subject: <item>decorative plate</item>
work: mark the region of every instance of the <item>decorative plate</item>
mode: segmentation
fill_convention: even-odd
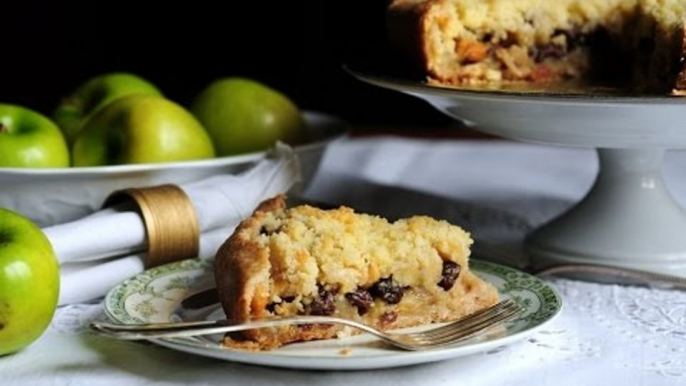
[[[367,334],[347,338],[292,344],[272,351],[262,352],[245,351],[223,347],[221,343],[222,334],[191,338],[153,339],[154,343],[174,349],[199,355],[238,362],[288,368],[331,370],[356,370],[394,367],[432,362],[482,352],[517,341],[531,334],[553,320],[562,307],[562,300],[556,290],[547,283],[533,276],[509,267],[472,259],[471,267],[474,272],[497,287],[502,298],[513,298],[526,309],[518,318],[508,323],[499,331],[466,341],[458,346],[427,351],[407,352],[388,347]],[[214,287],[212,260],[193,259],[153,268],[122,283],[110,291],[105,300],[105,311],[113,321],[123,324],[170,322],[223,318],[224,314],[217,303],[195,310],[186,309],[181,303],[185,298]]]

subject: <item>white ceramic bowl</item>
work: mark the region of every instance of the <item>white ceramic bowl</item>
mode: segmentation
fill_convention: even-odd
[[[0,206],[22,213],[41,226],[48,226],[77,219],[99,209],[106,197],[116,190],[132,187],[140,187],[170,183],[181,184],[195,181],[220,173],[237,173],[246,169],[265,156],[265,152],[256,152],[247,154],[206,160],[171,163],[49,169],[0,168]],[[303,179],[301,187],[306,186],[314,175],[328,144],[345,137],[348,128],[344,122],[334,117],[322,113],[306,112],[305,116],[310,142],[294,147],[301,165]]]

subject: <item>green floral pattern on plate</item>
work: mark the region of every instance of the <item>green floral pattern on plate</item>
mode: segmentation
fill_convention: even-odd
[[[517,320],[510,322],[501,330],[452,347],[433,350],[409,352],[391,349],[366,334],[339,339],[301,343],[285,346],[273,351],[265,352],[247,351],[227,348],[222,345],[222,334],[209,335],[200,337],[160,339],[151,341],[178,351],[230,361],[287,368],[300,368],[324,370],[352,370],[386,368],[432,362],[495,349],[500,346],[522,339],[546,325],[561,309],[561,299],[555,290],[547,283],[535,277],[508,267],[472,259],[471,266],[474,272],[497,287],[502,298],[513,298],[526,309]],[[122,324],[132,324],[176,321],[222,317],[221,308],[217,305],[208,308],[210,313],[186,315],[180,305],[182,300],[195,293],[214,287],[213,261],[193,259],[153,268],[122,283],[113,289],[105,299],[105,311],[111,319]]]
[[[123,282],[109,292],[105,299],[105,310],[110,319],[123,324],[134,324],[160,322],[169,322],[174,308],[180,301],[194,293],[214,285],[211,260],[190,259],[153,268]]]

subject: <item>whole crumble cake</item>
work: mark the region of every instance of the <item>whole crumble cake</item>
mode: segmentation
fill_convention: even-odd
[[[473,84],[493,82],[547,82],[575,79],[589,79],[618,81],[645,91],[686,93],[685,31],[686,25],[686,0],[393,0],[388,8],[388,28],[392,43],[415,62],[427,75],[430,82],[448,85]]]

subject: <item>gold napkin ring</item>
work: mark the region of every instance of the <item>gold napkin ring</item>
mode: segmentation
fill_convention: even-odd
[[[114,192],[106,200],[104,206],[108,206],[132,200],[136,205],[142,216],[146,228],[148,244],[148,255],[145,262],[146,268],[149,268],[185,259],[198,257],[199,249],[199,226],[196,211],[190,199],[178,185],[167,184],[158,186],[143,188],[131,188]]]

